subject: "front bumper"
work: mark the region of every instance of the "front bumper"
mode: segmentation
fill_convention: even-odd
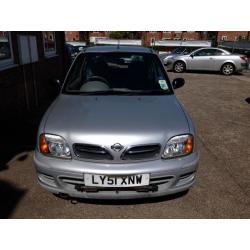
[[[187,190],[193,185],[195,178],[199,158],[197,152],[187,156],[174,159],[162,160],[162,159],[144,162],[120,164],[105,164],[82,161],[73,159],[71,160],[65,160],[47,157],[36,151],[34,157],[34,161],[38,176],[38,181],[41,186],[50,192],[58,194],[61,193],[66,194],[72,197],[98,199],[121,199],[142,198],[162,196]],[[104,188],[100,189],[96,188],[89,188],[84,185],[83,173],[88,173],[108,175],[126,175],[148,173],[150,174],[150,185],[145,188],[108,188],[110,189]]]

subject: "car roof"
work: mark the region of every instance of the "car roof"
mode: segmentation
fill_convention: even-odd
[[[123,52],[140,53],[151,53],[149,54],[155,53],[152,49],[144,47],[138,46],[130,46],[119,45],[115,46],[99,46],[89,47],[84,50],[85,53],[94,52],[101,52],[99,53],[106,52]]]
[[[191,53],[204,49],[216,49],[222,51],[226,53],[231,54],[230,52],[224,49],[216,47],[204,47],[197,49],[191,52]]]

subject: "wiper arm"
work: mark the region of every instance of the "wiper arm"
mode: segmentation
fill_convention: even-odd
[[[99,91],[83,92],[79,92],[79,94],[84,95],[120,95],[133,94],[133,91],[127,91],[111,90],[106,90],[104,91]]]
[[[172,93],[168,90],[131,90],[106,90],[104,91],[93,91],[89,92],[85,91],[77,91],[67,92],[70,94],[87,95],[167,95]]]
[[[165,91],[161,90],[135,90],[134,94],[135,93],[145,95],[166,95],[171,94],[171,91],[169,90],[163,90]]]

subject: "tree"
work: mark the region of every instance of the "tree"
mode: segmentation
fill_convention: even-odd
[[[79,34],[80,41],[85,41],[87,46],[89,46],[90,40],[89,41],[90,31],[80,31]]]
[[[207,39],[212,41],[212,46],[217,46],[218,31],[208,31],[207,34]]]

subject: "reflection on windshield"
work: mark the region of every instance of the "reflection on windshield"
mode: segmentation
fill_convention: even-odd
[[[134,93],[141,94],[151,94],[172,93],[170,84],[169,83],[164,70],[157,56],[152,54],[128,53],[88,53],[79,55],[74,64],[66,80],[66,83],[64,89],[64,93],[108,94],[130,94]]]

